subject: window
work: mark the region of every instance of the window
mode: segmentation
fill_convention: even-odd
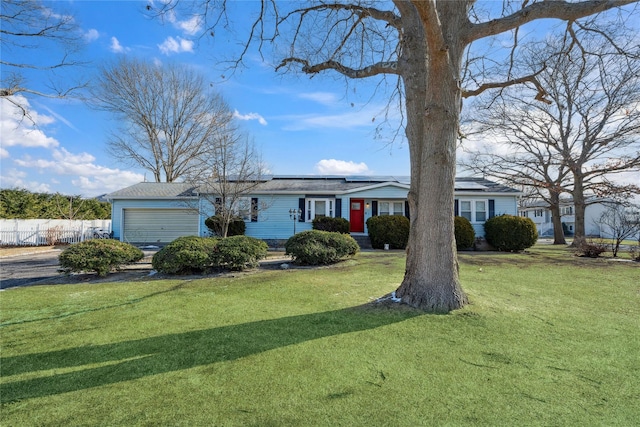
[[[467,219],[472,223],[477,222],[484,222],[488,219],[489,213],[489,204],[487,200],[459,200],[458,204],[459,208],[459,216],[463,217]]]
[[[572,215],[573,213],[573,211],[572,206],[568,206],[566,207],[562,207],[561,210],[561,215]]]
[[[251,222],[257,222],[257,203],[258,199],[249,197],[241,197],[236,199],[231,210],[232,214],[241,217],[244,221]],[[214,206],[215,204],[216,213],[222,213],[221,207],[222,203],[222,198],[216,198]],[[227,207],[231,202],[227,201]]]
[[[335,199],[306,199],[306,216],[305,221],[310,222],[314,219],[320,217],[335,217]]]
[[[382,216],[383,215],[389,215],[404,216],[404,201],[378,201],[378,215]]]
[[[541,209],[536,209],[534,212],[534,217],[542,217],[543,215],[543,210]]]
[[[476,222],[485,222],[487,218],[487,203],[484,201],[475,201],[475,206]]]
[[[472,215],[472,202],[470,201],[460,201],[460,216],[467,218],[469,221],[473,222]]]
[[[238,199],[237,207],[236,211],[237,215],[245,221],[251,221],[252,217],[251,206],[251,198],[243,197]]]

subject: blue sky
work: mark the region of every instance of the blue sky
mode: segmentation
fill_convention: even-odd
[[[351,80],[348,87],[338,74],[330,72],[310,78],[304,75],[277,75],[269,57],[262,58],[253,50],[245,58],[246,66],[232,74],[218,63],[220,59],[236,57],[238,46],[233,38],[221,32],[214,37],[198,38],[203,29],[189,16],[173,15],[162,21],[145,16],[144,11],[147,1],[112,1],[67,0],[43,2],[55,12],[71,14],[79,28],[83,49],[76,57],[85,63],[81,66],[61,70],[58,76],[70,82],[80,79],[91,79],[101,64],[123,55],[147,59],[151,61],[183,63],[198,69],[224,98],[260,150],[271,173],[279,175],[323,174],[376,175],[409,175],[409,153],[402,133],[393,141],[388,137],[376,138],[375,128],[383,119],[387,100],[382,90],[372,97],[377,80]],[[97,196],[152,178],[151,172],[117,163],[105,152],[107,134],[117,126],[108,114],[91,109],[79,99],[56,99],[31,97],[19,100],[28,105],[36,127],[28,120],[20,120],[20,114],[4,99],[0,98],[0,188],[18,187],[36,191]],[[3,44],[2,58],[29,61],[45,60],[59,53],[49,46],[27,51],[10,50]],[[233,1],[231,16],[235,23],[248,19],[255,2]],[[29,87],[45,91],[45,74],[39,73],[29,76]],[[636,172],[611,177],[619,181],[640,184],[640,175]],[[552,28],[537,22],[521,32],[520,36],[542,34],[540,28]],[[397,130],[397,111],[390,111],[388,131]],[[486,45],[489,53],[510,46],[498,38],[495,45]],[[469,141],[465,142],[470,150],[485,141]],[[554,20],[553,25],[565,25]]]
[[[163,62],[170,61],[192,65],[202,72],[237,114],[237,118],[261,151],[271,173],[280,175],[307,174],[409,175],[408,149],[403,140],[375,139],[375,129],[385,105],[384,98],[370,100],[372,82],[360,81],[348,88],[334,75],[314,77],[277,75],[271,65],[253,51],[247,58],[247,66],[231,75],[217,66],[215,59],[232,55],[228,39],[198,40],[198,26],[185,15],[164,22],[148,19],[143,13],[146,1],[55,1],[44,4],[58,13],[72,14],[84,37],[84,48],[77,57],[87,64],[61,71],[62,77],[71,81],[77,77],[89,79],[101,63],[125,55]],[[37,129],[27,120],[18,121],[16,111],[3,99],[1,107],[0,185],[4,188],[18,187],[38,191],[95,196],[145,180],[145,171],[115,162],[105,151],[107,132],[116,126],[108,114],[93,110],[77,99],[52,99],[29,96],[28,101]],[[45,56],[56,53],[52,49],[39,49],[20,54]],[[43,88],[42,73],[29,82],[32,87]],[[153,175],[146,173],[147,180]]]

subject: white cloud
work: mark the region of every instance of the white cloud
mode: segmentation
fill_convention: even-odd
[[[33,192],[43,192],[48,193],[52,192],[50,186],[47,184],[36,181],[24,180],[29,175],[25,172],[14,169],[11,169],[1,176],[2,188],[23,188]]]
[[[8,158],[9,156],[9,152],[5,149],[1,147],[0,148],[0,158]]]
[[[181,30],[184,33],[190,35],[194,35],[202,30],[202,18],[195,15],[188,19],[184,20],[179,20],[176,15],[175,10],[169,10],[165,15],[166,19],[176,28]]]
[[[76,154],[70,152],[63,148],[52,150],[52,159],[33,159],[27,156],[21,159],[13,160],[16,165],[26,168],[34,168],[43,173],[52,174],[60,176],[75,176],[71,182],[78,188],[87,192],[97,192],[102,193],[112,191],[143,181],[144,176],[138,173],[105,167],[95,163],[96,159],[93,155],[85,152]]]
[[[368,167],[364,162],[356,163],[352,161],[348,161],[332,159],[324,159],[315,164],[315,168],[320,174],[337,175],[370,174],[371,172]]]
[[[189,35],[194,35],[201,31],[202,27],[202,22],[201,18],[197,16],[193,16],[193,17],[187,20],[177,21],[175,25],[185,33]]]
[[[113,53],[125,53],[129,51],[130,49],[121,45],[119,41],[116,37],[111,37],[111,44],[109,48]]]
[[[173,37],[169,37],[161,44],[157,46],[163,54],[168,55],[172,53],[193,52],[193,48],[194,42],[190,40],[184,39],[178,36],[175,40]]]
[[[267,122],[260,114],[256,113],[250,113],[242,115],[236,110],[234,110],[233,117],[243,121],[254,120],[258,120],[258,121],[261,125],[265,126],[268,124]]]
[[[327,92],[310,92],[308,93],[302,93],[297,96],[300,98],[309,100],[325,105],[333,105],[337,102],[337,98],[335,94]]]
[[[98,31],[95,29],[90,29],[84,33],[85,42],[90,43],[98,39],[100,35]]]
[[[15,96],[10,99],[6,98],[0,98],[0,134],[2,135],[3,157],[7,154],[6,147],[16,146],[25,147],[36,147],[51,148],[59,146],[59,142],[54,138],[48,136],[43,132],[41,128],[55,121],[53,117],[39,114],[32,109],[27,99],[21,96]],[[15,105],[20,104],[29,113],[28,117],[23,117],[23,111]]]
[[[338,114],[332,114],[324,115],[320,114],[298,115],[280,116],[278,119],[290,121],[282,129],[290,131],[299,131],[313,129],[352,129],[362,127],[370,127],[375,126],[376,118],[380,117],[385,109],[371,105],[364,109],[356,109],[346,110]],[[389,116],[388,120],[395,120],[395,117]]]

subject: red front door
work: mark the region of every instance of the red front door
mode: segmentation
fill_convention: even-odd
[[[350,232],[364,232],[364,220],[365,212],[364,199],[350,199]]]

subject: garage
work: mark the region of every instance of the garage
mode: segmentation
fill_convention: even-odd
[[[199,231],[199,217],[196,211],[189,209],[123,209],[123,241],[133,243],[168,243],[181,236],[194,235],[198,235]]]

